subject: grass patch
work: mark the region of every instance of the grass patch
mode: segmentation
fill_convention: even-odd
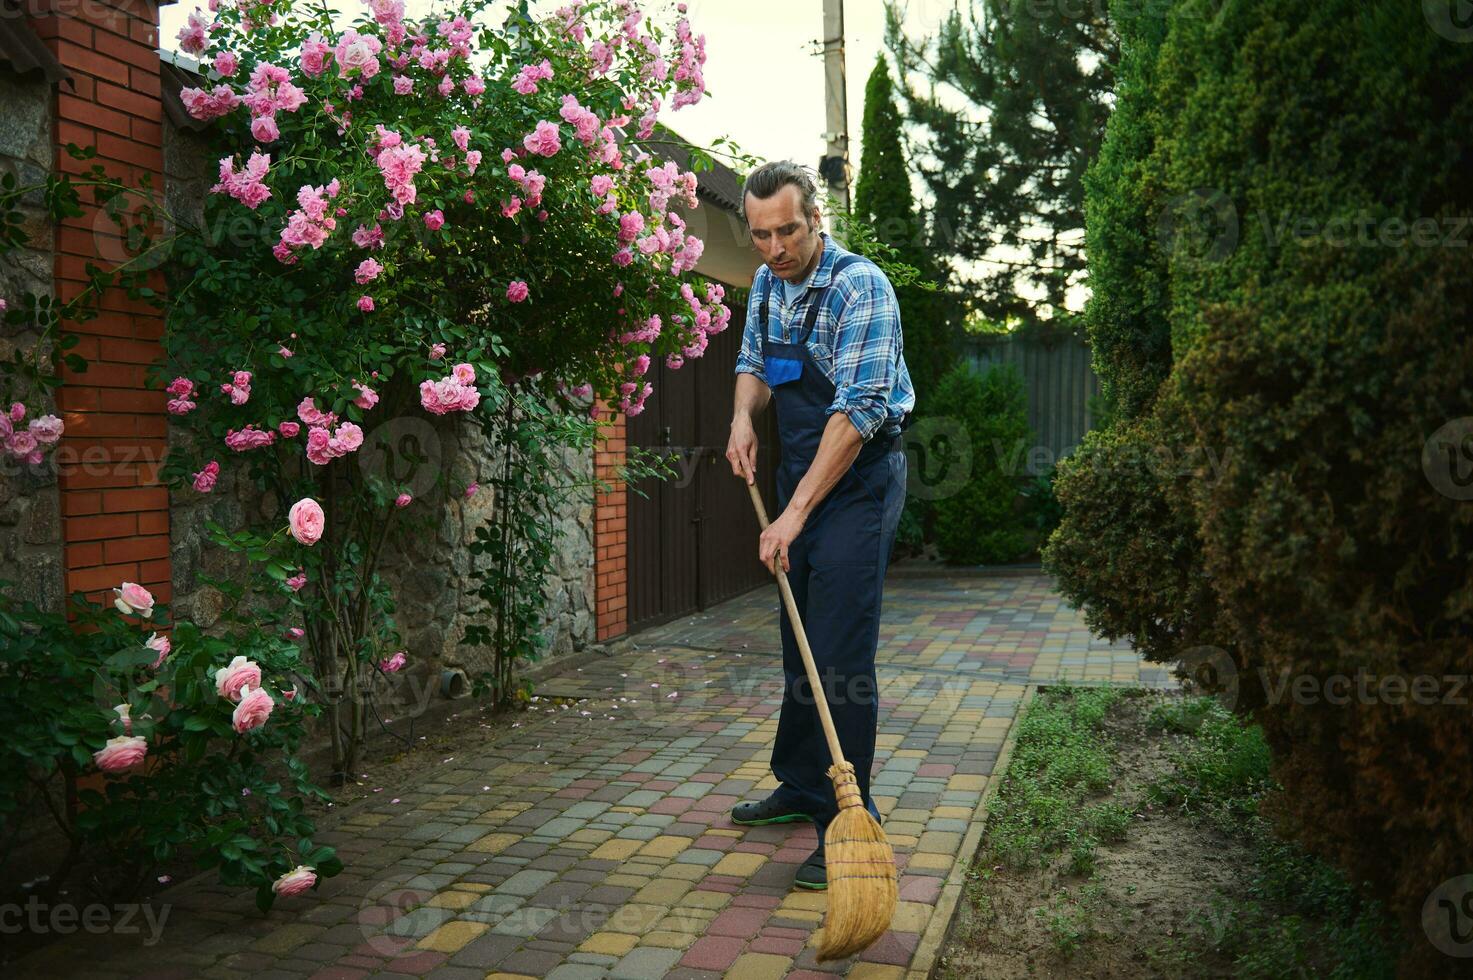
[[[1114,814],[1103,816],[1084,802],[1109,788],[1111,757],[1098,733],[1109,707],[1121,697],[1115,689],[1060,687],[1039,693],[1020,722],[1012,759],[997,793],[989,805],[988,857],[1011,868],[1047,866],[1057,856],[1068,851],[1072,872],[1087,875],[1092,869],[1098,837],[1095,828],[1102,823],[1113,826]]]
[[[1269,773],[1270,755],[1259,726],[1243,724],[1211,698],[1192,698],[1157,707],[1148,717],[1148,726],[1189,735],[1183,748],[1173,753],[1174,772],[1148,785],[1149,798],[1250,844],[1254,858],[1247,880],[1246,897],[1233,902],[1217,895],[1210,911],[1193,916],[1200,933],[1219,948],[1239,950],[1234,960],[1235,974],[1243,978],[1328,977],[1343,980],[1394,977],[1396,957],[1391,922],[1378,902],[1363,900],[1338,869],[1275,835],[1258,810],[1263,795],[1276,787]]]

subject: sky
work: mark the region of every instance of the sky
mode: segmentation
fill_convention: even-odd
[[[823,0],[686,0],[693,31],[707,36],[705,75],[709,95],[698,104],[662,114],[661,121],[696,145],[708,145],[717,137],[727,137],[758,159],[790,159],[815,167],[823,154],[826,106],[820,41],[823,27]],[[846,0],[844,5],[851,176],[856,174],[862,151],[861,128],[865,82],[884,44],[884,0]],[[956,0],[903,0],[908,34],[916,38],[930,32]],[[192,0],[182,0],[161,9],[161,47],[172,51],[177,45],[176,35],[196,5]],[[407,0],[408,16],[422,16],[435,6],[425,0]],[[532,10],[551,12],[567,0],[534,0]],[[333,6],[353,16],[363,7],[348,0],[334,0]],[[654,14],[664,4],[646,1],[643,8]],[[510,10],[512,3],[495,4],[492,10]]]

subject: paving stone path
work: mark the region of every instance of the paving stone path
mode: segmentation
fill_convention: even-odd
[[[921,978],[930,967],[961,886],[958,879],[980,836],[980,799],[1028,686],[1051,681],[1169,685],[1166,671],[1143,663],[1127,646],[1096,640],[1044,576],[915,578],[892,575],[887,585],[880,648],[881,723],[872,789],[900,868],[900,902],[891,932],[854,959],[819,965],[812,943],[827,901],[823,894],[792,889],[793,873],[817,843],[812,825],[734,826],[729,808],[774,787],[768,766],[782,692],[777,590],[766,588],[635,637],[635,649],[547,680],[518,727],[448,762],[428,765],[424,781],[395,800],[370,799],[321,840],[337,848],[346,870],[307,896],[280,901],[267,919],[255,912],[252,895],[199,880],[180,884],[152,899],[171,907],[161,940],[147,947],[138,936],[76,934],[19,962],[18,976],[355,980],[362,977],[425,976],[440,980],[495,977],[612,978],[792,977]]]

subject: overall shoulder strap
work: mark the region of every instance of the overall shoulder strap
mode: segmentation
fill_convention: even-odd
[[[825,287],[812,301],[808,310],[800,343],[806,343],[815,325],[818,314],[826,303],[828,294],[833,287],[833,281],[842,270],[858,262],[870,261],[860,255],[851,253],[842,256],[837,259],[831,271],[830,285]]]

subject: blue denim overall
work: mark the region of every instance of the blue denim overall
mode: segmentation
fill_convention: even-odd
[[[863,445],[854,463],[813,512],[789,548],[789,580],[846,759],[853,764],[864,804],[879,819],[869,789],[878,718],[878,697],[875,670],[883,581],[905,497],[907,461],[899,438],[879,432]],[[836,392],[806,346],[829,287],[811,299],[801,336],[793,343],[773,342],[767,329],[771,282],[759,308],[763,333],[763,370],[775,402],[782,459],[777,472],[777,513],[781,513],[816,456]],[[785,686],[771,769],[782,784],[773,797],[811,815],[819,826],[819,837],[837,812],[833,786],[826,772],[832,761],[785,604],[781,616]],[[833,282],[844,267],[862,257],[844,254],[833,266]]]

